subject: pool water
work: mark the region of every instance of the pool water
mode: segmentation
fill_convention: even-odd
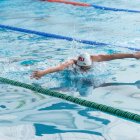
[[[39,80],[30,79],[31,72],[38,69],[44,69],[58,64],[66,60],[77,57],[77,55],[85,51],[95,55],[100,54],[127,53],[135,52],[128,49],[119,47],[114,47],[114,45],[126,46],[134,48],[139,48],[140,40],[139,36],[140,32],[140,14],[123,12],[117,12],[98,10],[91,7],[78,7],[69,5],[54,3],[42,2],[38,0],[0,0],[0,24],[55,34],[72,37],[79,39],[89,40],[107,43],[112,45],[102,47],[98,46],[82,44],[75,41],[70,42],[65,40],[60,40],[12,31],[0,28],[0,76],[30,84],[58,91],[72,96],[77,97],[118,108],[124,110],[140,114],[139,104],[140,98],[139,92],[140,90],[139,68],[140,70],[139,60],[132,59],[116,60],[108,62],[99,63],[95,63],[92,76],[86,79],[84,75],[80,74],[76,75],[70,71],[66,71],[50,74],[45,76]],[[40,94],[29,90],[0,83],[0,100],[0,136],[2,140],[43,140],[47,139],[54,140],[65,140],[69,139],[76,140],[121,140],[139,140],[140,134],[140,128],[139,124],[84,107],[58,99]],[[79,2],[93,3],[99,5],[110,7],[140,10],[140,1],[136,0],[132,2],[127,0],[105,0],[107,1],[100,0],[88,1],[82,0]]]

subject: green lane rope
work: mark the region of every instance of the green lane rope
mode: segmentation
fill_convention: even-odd
[[[126,111],[120,110],[121,109],[116,109],[116,108],[104,105],[89,101],[75,97],[74,97],[64,94],[54,91],[53,91],[39,87],[38,87],[24,83],[23,83],[16,81],[0,77],[0,82],[7,84],[9,84],[15,86],[21,87],[34,91],[38,92],[42,94],[47,95],[58,98],[68,101],[81,105],[87,107],[97,110],[114,115],[118,117],[124,118],[135,122],[140,123],[140,115]]]

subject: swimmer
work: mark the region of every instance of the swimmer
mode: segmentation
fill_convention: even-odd
[[[75,65],[74,68],[77,67],[78,67],[78,70],[82,72],[86,72],[90,70],[92,66],[92,65],[94,62],[98,62],[109,61],[118,59],[131,58],[140,59],[140,52],[136,52],[138,53],[134,53],[128,54],[123,53],[108,55],[89,55],[88,53],[84,53],[78,56],[77,59],[71,59],[63,63],[53,67],[51,67],[47,69],[38,71],[34,71],[31,76],[31,78],[34,78],[38,80],[39,79],[43,76],[47,74],[56,72],[65,70],[67,68],[71,66]]]

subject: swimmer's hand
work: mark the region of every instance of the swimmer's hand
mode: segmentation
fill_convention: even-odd
[[[32,80],[34,78],[38,80],[39,79],[44,75],[43,71],[34,71],[30,77]]]
[[[133,54],[134,56],[135,57],[133,58],[140,59],[140,52],[135,53]]]

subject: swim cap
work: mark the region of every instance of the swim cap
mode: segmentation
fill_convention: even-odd
[[[87,53],[82,53],[84,54],[80,54],[77,61],[77,65],[80,66],[91,66],[92,62],[89,54]]]

